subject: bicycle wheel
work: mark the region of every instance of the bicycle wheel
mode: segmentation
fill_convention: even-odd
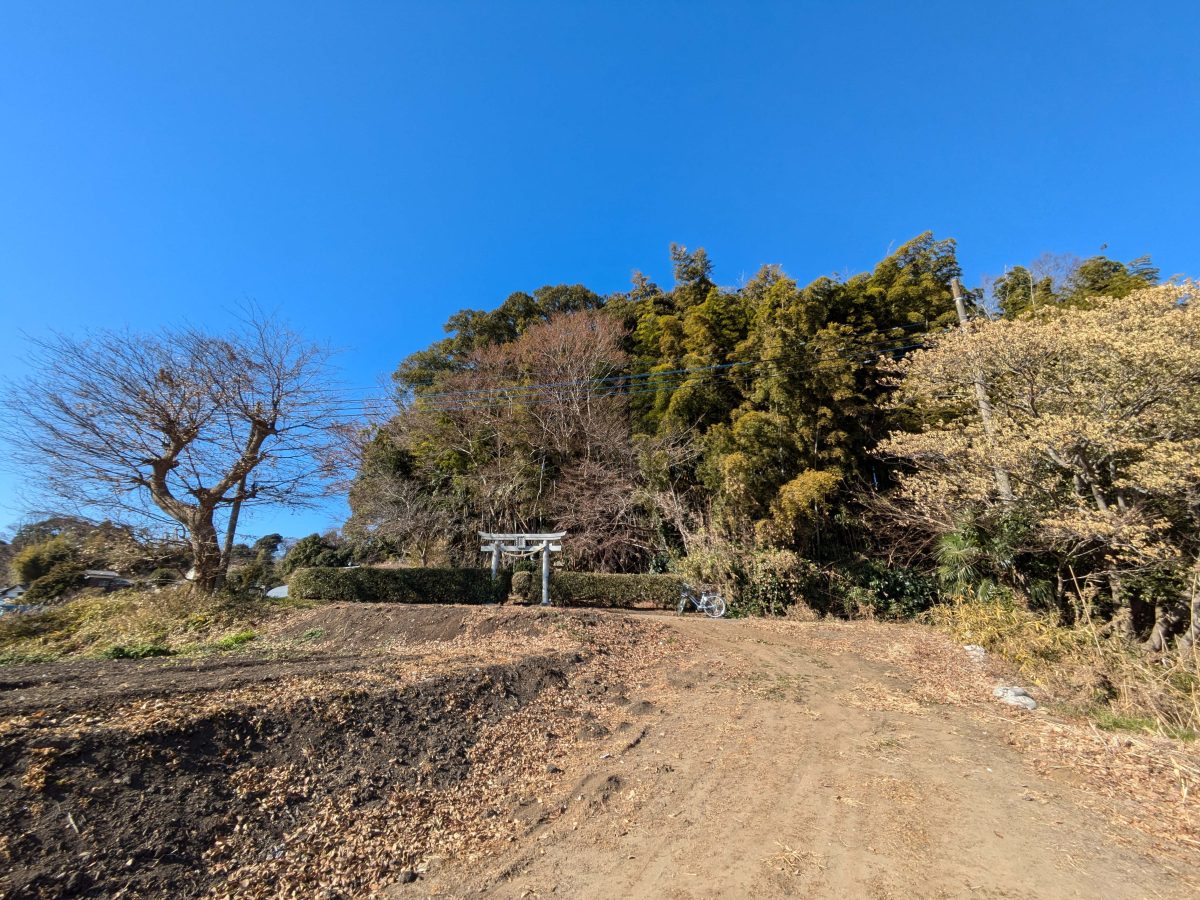
[[[704,595],[702,610],[707,617],[714,618],[720,618],[724,616],[727,610],[725,601],[721,595],[716,593],[712,593]]]
[[[693,591],[686,586],[681,589],[679,602],[677,608],[677,613],[681,615],[688,611],[689,604],[700,608],[700,602]]]

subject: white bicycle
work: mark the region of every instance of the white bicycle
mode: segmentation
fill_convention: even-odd
[[[677,610],[680,615],[688,610],[689,605],[694,606],[696,610],[711,618],[722,618],[727,611],[726,602],[718,592],[705,590],[698,592],[689,586],[684,586],[681,590],[681,595]]]

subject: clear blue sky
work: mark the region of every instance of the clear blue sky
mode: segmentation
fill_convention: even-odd
[[[708,248],[720,283],[732,283],[775,261],[799,279],[868,268],[892,246],[926,229],[957,238],[968,282],[1049,251],[1128,258],[1151,252],[1166,274],[1197,271],[1200,197],[1200,12],[1190,2],[816,3],[694,2],[67,3],[2,1],[0,12],[0,378],[22,373],[23,333],[190,321],[221,326],[244,299],[287,311],[294,326],[337,347],[346,384],[368,388],[408,353],[439,337],[444,318],[461,307],[494,307],[510,292],[565,280],[606,292],[624,288],[634,267],[669,284],[668,242]],[[305,515],[260,514],[247,531],[301,534],[342,520],[337,503]],[[0,526],[19,518],[19,474],[0,475]]]

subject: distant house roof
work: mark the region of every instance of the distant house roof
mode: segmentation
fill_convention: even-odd
[[[0,600],[13,600],[21,597],[26,593],[27,589],[24,585],[16,585],[0,588]]]
[[[103,588],[108,591],[132,586],[132,582],[124,578],[114,571],[108,570],[85,570],[83,577],[85,586]]]

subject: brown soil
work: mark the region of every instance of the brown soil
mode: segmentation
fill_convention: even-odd
[[[389,888],[392,897],[426,896],[690,898],[729,897],[917,897],[1092,898],[1195,897],[1200,887],[1200,857],[1186,841],[1162,843],[1149,831],[1124,825],[1138,797],[1106,798],[1065,755],[1049,759],[1015,749],[1036,732],[1069,727],[1041,710],[1031,714],[1002,707],[989,697],[997,675],[973,666],[959,648],[925,629],[890,626],[675,619],[672,626],[696,648],[631,720],[636,730],[615,734],[569,769],[561,817],[528,831],[521,841],[485,865],[444,870],[418,882]],[[1199,754],[1173,745],[1195,765]]]
[[[570,690],[581,702],[563,710],[569,679],[604,667],[599,657],[622,638],[620,627],[600,626],[594,614],[445,607],[388,608],[357,604],[316,609],[267,639],[268,655],[238,655],[195,661],[88,661],[7,668],[0,672],[0,812],[6,825],[0,840],[0,895],[12,897],[105,896],[347,896],[401,873],[430,854],[437,833],[430,821],[450,812],[465,823],[444,843],[473,847],[514,831],[512,814],[538,786],[517,765],[547,780],[546,759],[571,748],[576,732],[592,724],[609,686],[596,677]],[[306,653],[301,647],[340,643],[371,650]]]
[[[330,648],[340,653],[402,651],[421,643],[449,641],[466,637],[483,638],[502,632],[510,634],[535,635],[540,634],[557,615],[554,610],[510,608],[488,609],[487,615],[479,615],[479,608],[460,606],[429,606],[394,604],[339,604],[325,605],[290,616],[272,636],[278,641],[295,641],[316,649]]]
[[[48,664],[17,665],[0,668],[0,716],[30,711],[66,712],[141,698],[172,697],[191,692],[210,692],[260,685],[296,677],[355,672],[370,666],[379,654],[408,655],[422,652],[427,644],[493,636],[499,632],[530,637],[542,633],[555,612],[548,610],[495,609],[482,616],[479,607],[336,603],[299,611],[274,625],[265,638],[247,647],[246,652],[198,659],[78,660]]]
[[[557,610],[333,604],[302,612],[275,626],[254,652],[196,661],[95,661],[0,669],[0,895],[15,897],[103,896],[340,897],[368,896],[629,897],[1184,897],[1200,888],[1200,861],[1189,843],[1191,799],[1159,799],[1156,818],[1177,824],[1169,829],[1151,825],[1132,782],[1118,789],[1062,750],[1063,734],[1077,747],[1092,739],[1074,724],[998,706],[988,696],[997,675],[974,666],[957,647],[922,628],[739,621]],[[1187,786],[1196,753],[1171,744],[1152,755]]]

